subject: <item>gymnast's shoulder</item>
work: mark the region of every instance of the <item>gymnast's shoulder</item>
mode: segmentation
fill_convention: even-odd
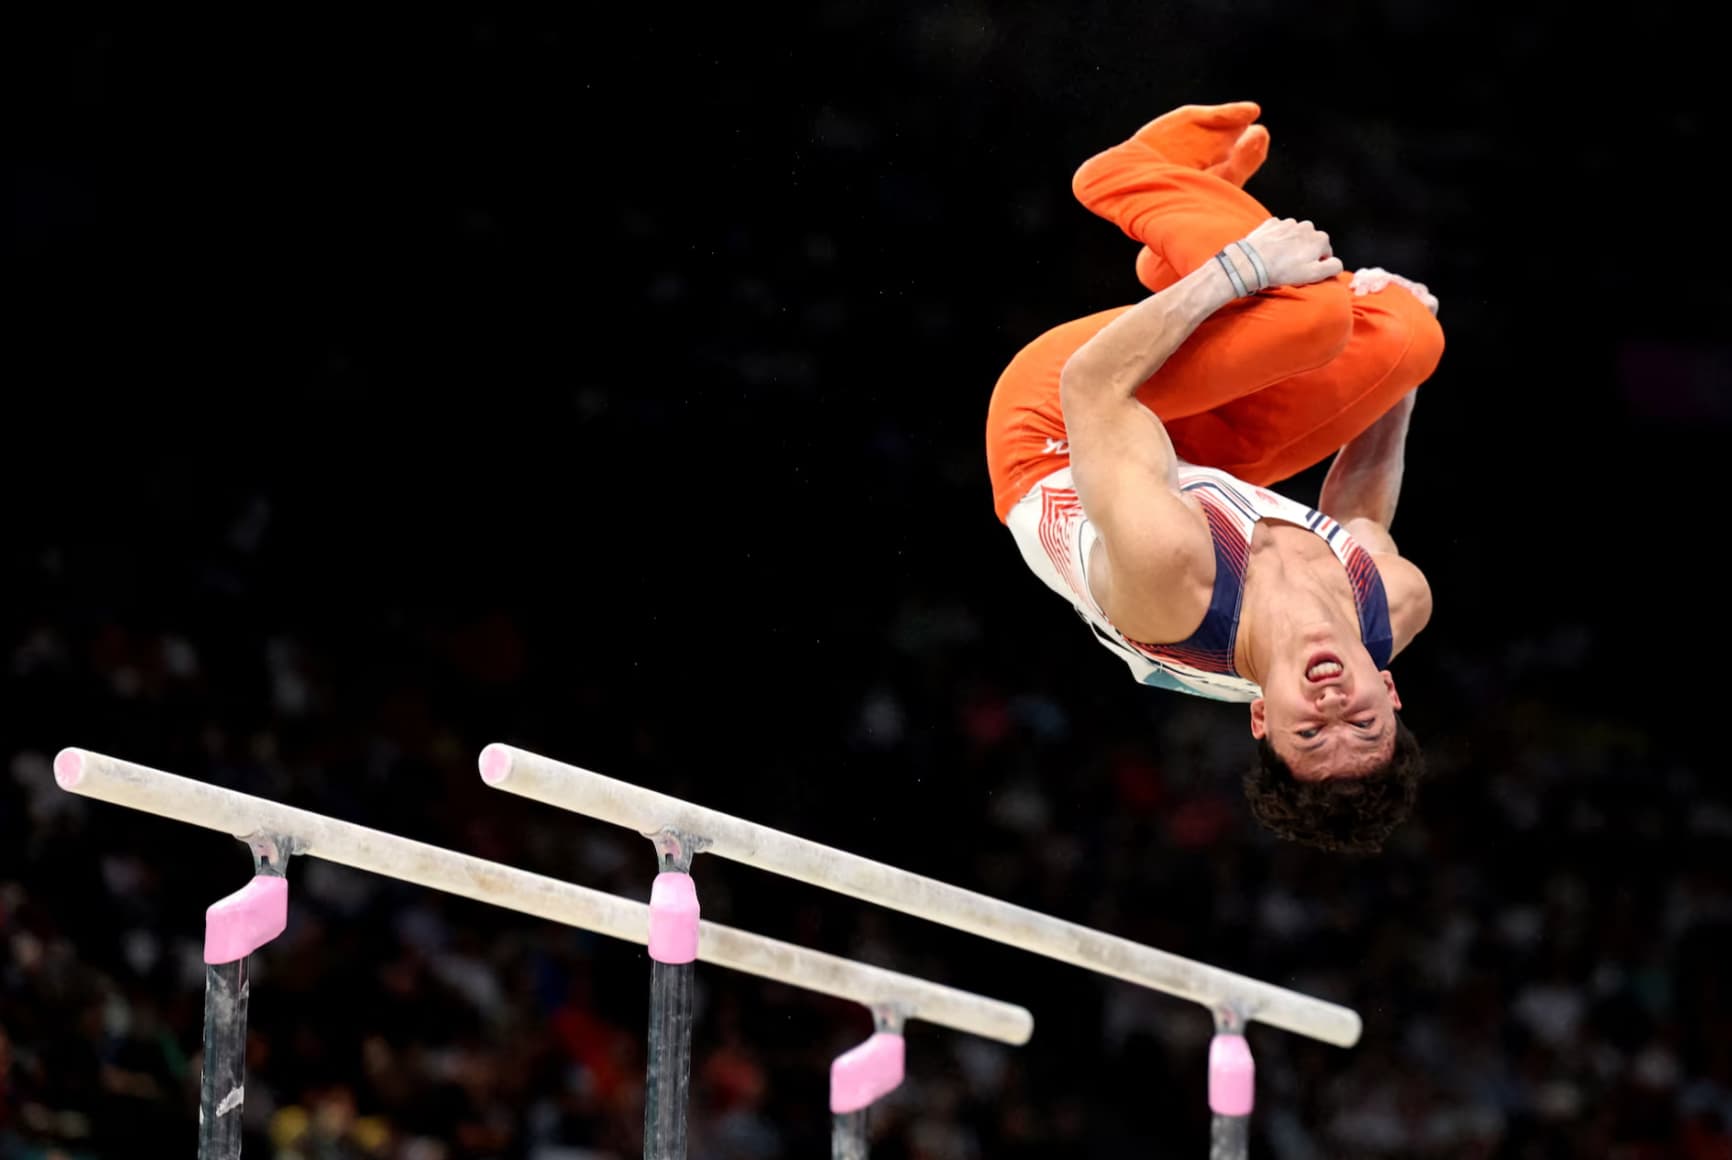
[[[1395,653],[1399,653],[1425,628],[1431,618],[1433,605],[1430,585],[1420,568],[1402,555],[1385,526],[1366,518],[1355,518],[1345,522],[1344,526],[1350,536],[1370,553],[1379,573],[1387,599]]]

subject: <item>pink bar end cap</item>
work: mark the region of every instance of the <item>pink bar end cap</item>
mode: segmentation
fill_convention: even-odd
[[[220,964],[238,961],[271,941],[283,932],[287,924],[288,882],[281,876],[261,874],[253,878],[245,887],[207,908],[204,959],[207,964]]]
[[[57,783],[64,789],[73,790],[82,779],[84,768],[84,754],[78,749],[68,748],[62,750],[56,757],[54,763],[54,771]]]
[[[866,1108],[896,1089],[904,1078],[906,1049],[903,1035],[880,1031],[834,1060],[831,1069],[831,1109],[833,1114],[847,1114]]]
[[[479,768],[482,779],[489,785],[497,785],[504,781],[511,771],[512,761],[511,755],[507,747],[498,743],[493,743],[484,748],[479,759]]]
[[[1218,1034],[1213,1039],[1210,1050],[1209,1099],[1211,1110],[1217,1114],[1229,1116],[1249,1116],[1254,1104],[1254,1062],[1245,1037],[1237,1034]]]
[[[659,874],[654,882],[651,894],[648,949],[650,955],[655,961],[671,964],[689,963],[697,959],[700,911],[694,883],[690,874],[670,871]]]

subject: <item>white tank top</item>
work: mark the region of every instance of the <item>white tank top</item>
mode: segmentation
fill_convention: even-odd
[[[1087,581],[1087,563],[1099,533],[1084,514],[1068,467],[1043,479],[1016,505],[1007,521],[1028,564],[1050,587],[1069,599],[1101,644],[1124,660],[1140,683],[1223,701],[1248,702],[1262,695],[1256,683],[1235,672],[1234,651],[1251,538],[1258,521],[1275,519],[1306,528],[1324,539],[1347,572],[1358,608],[1362,639],[1379,668],[1387,666],[1392,644],[1386,594],[1371,555],[1328,516],[1260,487],[1254,487],[1219,470],[1180,463],[1177,473],[1181,492],[1198,501],[1208,522],[1216,556],[1216,578],[1209,609],[1196,631],[1185,642],[1152,644],[1134,641],[1115,628],[1092,596]]]

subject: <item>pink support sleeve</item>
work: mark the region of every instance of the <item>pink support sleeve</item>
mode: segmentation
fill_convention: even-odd
[[[869,1106],[898,1087],[904,1078],[905,1060],[905,1041],[902,1035],[888,1032],[878,1032],[866,1041],[836,1058],[831,1067],[831,1111],[836,1114],[852,1113]]]
[[[229,963],[244,958],[282,933],[287,921],[288,883],[282,876],[259,874],[243,888],[207,908],[204,959],[207,964]]]
[[[658,962],[673,964],[689,963],[697,959],[698,949],[700,910],[693,881],[689,874],[671,871],[657,874],[651,894],[648,949],[650,956]]]
[[[1210,1050],[1209,1100],[1212,1111],[1219,1115],[1240,1116],[1251,1114],[1254,1100],[1254,1062],[1245,1038],[1238,1034],[1224,1033],[1215,1035]]]

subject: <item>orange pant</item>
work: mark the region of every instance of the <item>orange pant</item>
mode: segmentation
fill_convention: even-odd
[[[1250,483],[1266,487],[1322,461],[1364,430],[1433,372],[1443,352],[1442,330],[1426,308],[1400,286],[1356,298],[1345,273],[1325,283],[1269,291],[1228,305],[1211,317],[1137,390],[1137,397],[1163,421],[1181,459],[1226,471]],[[1145,246],[1137,261],[1138,276],[1151,291],[1162,290],[1273,215],[1225,176],[1203,170],[1175,136],[1170,115],[1082,165],[1072,184],[1079,201]],[[1039,479],[1069,464],[1058,383],[1069,356],[1129,306],[1064,323],[1040,336],[1017,354],[998,380],[989,409],[986,447],[996,510],[1000,520]]]

